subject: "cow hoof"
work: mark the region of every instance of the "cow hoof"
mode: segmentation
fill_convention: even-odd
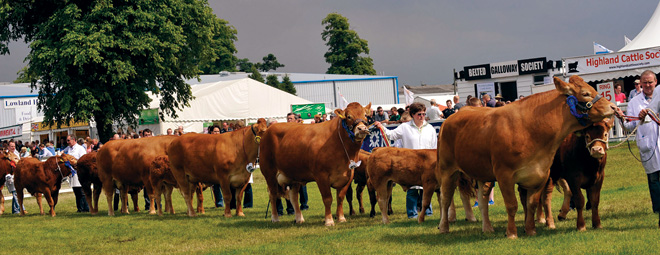
[[[233,216],[230,214],[224,214],[225,219],[226,218],[229,218]]]
[[[594,229],[602,229],[603,228],[601,224],[596,225],[592,226]]]
[[[451,223],[454,223],[458,220],[456,218],[452,218],[454,219],[450,218],[448,221]]]
[[[245,217],[245,215],[242,211],[241,213],[238,213],[237,216],[241,217]]]
[[[483,233],[494,233],[494,228],[493,230],[492,226],[490,227],[486,227],[482,229]]]
[[[471,218],[466,218],[465,221],[472,222],[477,222],[477,219],[473,217]]]
[[[337,220],[340,222],[346,222],[347,221],[345,217],[341,217]]]
[[[563,221],[567,219],[566,218],[565,216],[559,216],[557,217],[559,221]]]
[[[335,226],[335,225],[334,221],[326,221],[325,224],[326,228],[327,227]]]
[[[364,209],[360,209],[359,212],[360,214],[364,214],[365,212],[365,210]]]
[[[301,224],[305,222],[304,219],[300,219],[302,220],[294,220],[294,223],[299,224]]]
[[[586,227],[582,226],[584,227],[579,227],[578,226],[577,231],[582,232],[586,231]]]
[[[536,219],[537,223],[544,224],[546,224],[546,220],[544,219],[537,219],[537,221]]]
[[[507,234],[507,238],[511,240],[513,240],[517,239],[517,235],[513,234],[509,234],[508,236]]]

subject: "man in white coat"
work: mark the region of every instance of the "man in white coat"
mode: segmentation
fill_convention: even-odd
[[[437,148],[437,135],[434,127],[425,121],[426,115],[426,107],[420,103],[412,103],[409,109],[412,120],[408,122],[403,123],[393,130],[384,129],[380,122],[374,122],[375,125],[385,130],[387,137],[391,140],[401,140],[401,148],[416,149],[433,149]],[[421,207],[421,199],[423,194],[423,190],[421,186],[413,186],[407,191],[406,202],[406,208],[408,217],[412,219],[416,219],[418,215],[418,207]],[[432,209],[430,205],[425,215],[432,215]],[[430,192],[434,191],[426,191]]]
[[[644,122],[640,125],[638,121],[628,121],[623,124],[627,131],[631,131],[639,125],[636,136],[637,145],[639,149],[641,161],[647,175],[647,179],[654,213],[660,213],[660,148],[658,139],[659,131],[658,124],[652,121]],[[660,112],[660,98],[659,91],[654,90],[657,83],[656,74],[649,70],[643,72],[640,78],[642,86],[642,93],[632,98],[628,104],[627,113],[628,116],[637,116],[644,120],[649,108],[656,113]],[[617,108],[617,112],[620,116],[623,112]]]
[[[73,174],[69,177],[70,181],[70,184],[74,192],[76,199],[77,212],[89,212],[89,207],[87,203],[80,183],[77,174],[71,173]],[[72,156],[77,159],[81,157],[86,154],[85,148],[77,143],[75,135],[67,135],[67,142],[68,146],[63,151],[63,153],[68,154]]]

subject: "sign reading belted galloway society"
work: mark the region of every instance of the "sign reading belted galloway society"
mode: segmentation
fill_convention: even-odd
[[[660,65],[660,47],[656,47],[641,50],[594,55],[582,57],[567,58],[563,59],[566,66],[565,71],[568,74],[587,74],[634,69]]]
[[[537,73],[543,73],[547,72],[547,66],[545,56],[540,58],[537,58],[513,61],[501,62],[464,67],[465,80],[474,80],[505,77],[514,76]]]

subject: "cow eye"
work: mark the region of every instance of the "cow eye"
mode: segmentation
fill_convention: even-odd
[[[587,140],[591,140],[590,135],[588,134],[585,136]]]
[[[590,96],[589,92],[583,92],[582,95],[584,97],[590,97]]]

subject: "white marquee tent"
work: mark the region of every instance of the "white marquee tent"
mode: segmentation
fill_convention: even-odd
[[[656,73],[660,73],[660,32],[660,2],[651,17],[640,33],[629,43],[618,52],[614,53],[593,55],[578,57],[564,58],[565,67],[564,69],[566,75],[578,74],[586,81],[594,81],[607,80],[631,76],[639,76],[644,70],[651,70]]]
[[[192,93],[195,98],[190,103],[190,107],[177,111],[178,119],[167,117],[160,124],[139,126],[142,128],[149,128],[157,134],[162,133],[168,128],[175,128],[182,125],[185,132],[203,132],[203,123],[207,122],[231,120],[243,120],[249,123],[254,122],[259,118],[274,118],[282,120],[291,109],[291,104],[309,104],[314,102],[304,99],[248,78],[236,79],[238,80],[220,81],[211,83],[192,85]],[[151,96],[152,100],[150,104],[150,109],[158,109],[159,99],[155,96]]]

